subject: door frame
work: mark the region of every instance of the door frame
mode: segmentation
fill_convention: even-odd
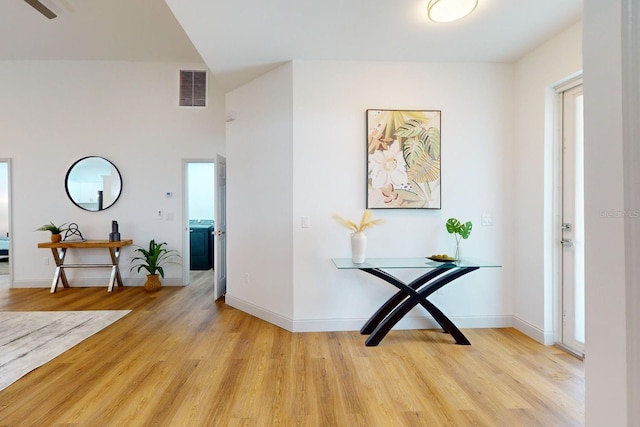
[[[215,185],[215,218],[216,224],[214,242],[214,291],[216,300],[220,298],[226,294],[227,284],[227,220],[226,197],[227,191],[226,176],[227,166],[226,157],[217,153],[216,158],[214,179]],[[223,221],[219,220],[222,216]],[[221,187],[221,179],[223,184]]]
[[[185,285],[190,285],[190,270],[189,266],[190,254],[190,231],[188,213],[189,213],[188,206],[188,164],[195,163],[210,163],[216,165],[216,161],[215,158],[189,158],[185,159],[182,159],[182,186],[184,194],[182,201],[182,219],[183,217],[182,250],[182,278]],[[215,266],[216,256],[215,251],[213,262]],[[214,211],[216,201],[214,196],[213,204],[214,202]],[[215,186],[215,182],[211,182],[211,186]]]
[[[553,317],[553,340],[555,345],[571,352],[562,345],[563,308],[562,303],[563,294],[562,281],[562,247],[560,243],[562,236],[561,228],[562,224],[562,208],[563,204],[562,183],[563,137],[562,132],[563,108],[562,95],[564,91],[583,84],[583,72],[579,71],[558,82],[551,87],[552,117],[553,122],[552,151],[552,199],[552,217],[550,231],[550,244],[547,248],[551,258],[552,273]]]
[[[13,288],[13,270],[15,255],[16,253],[13,247],[13,236],[12,223],[13,225],[12,216],[12,162],[11,158],[0,158],[0,162],[6,163],[7,167],[7,222],[8,220],[7,231],[9,234],[9,256],[8,263],[9,267],[8,284],[9,289]]]

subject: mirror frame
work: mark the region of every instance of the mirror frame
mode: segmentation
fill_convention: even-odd
[[[100,212],[105,210],[113,206],[119,199],[122,193],[123,187],[123,183],[122,176],[119,170],[114,163],[107,159],[101,156],[96,156],[92,155],[81,158],[73,163],[69,168],[66,174],[65,179],[65,188],[67,195],[69,199],[73,204],[79,208],[89,212]],[[115,170],[120,181],[120,187],[119,191],[117,195],[111,203],[107,206],[103,206],[102,209],[88,209],[80,205],[78,201],[73,198],[69,190],[69,178],[74,168],[81,162],[88,159],[95,159],[93,158],[104,160]]]

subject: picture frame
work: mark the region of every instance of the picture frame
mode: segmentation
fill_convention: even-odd
[[[441,209],[441,110],[401,110],[367,109],[366,114],[367,192],[366,209]]]

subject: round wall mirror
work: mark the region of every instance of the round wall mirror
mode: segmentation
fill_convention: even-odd
[[[122,180],[119,172],[115,165],[108,160],[101,157],[89,156],[76,161],[69,169],[66,176],[65,185],[67,193],[71,201],[77,206],[88,211],[100,211],[108,208],[114,204],[120,196],[122,189]]]

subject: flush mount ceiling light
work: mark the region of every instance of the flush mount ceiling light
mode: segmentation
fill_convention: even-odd
[[[429,19],[435,22],[451,22],[463,18],[472,12],[477,7],[478,0],[430,0],[427,7],[428,15]]]

